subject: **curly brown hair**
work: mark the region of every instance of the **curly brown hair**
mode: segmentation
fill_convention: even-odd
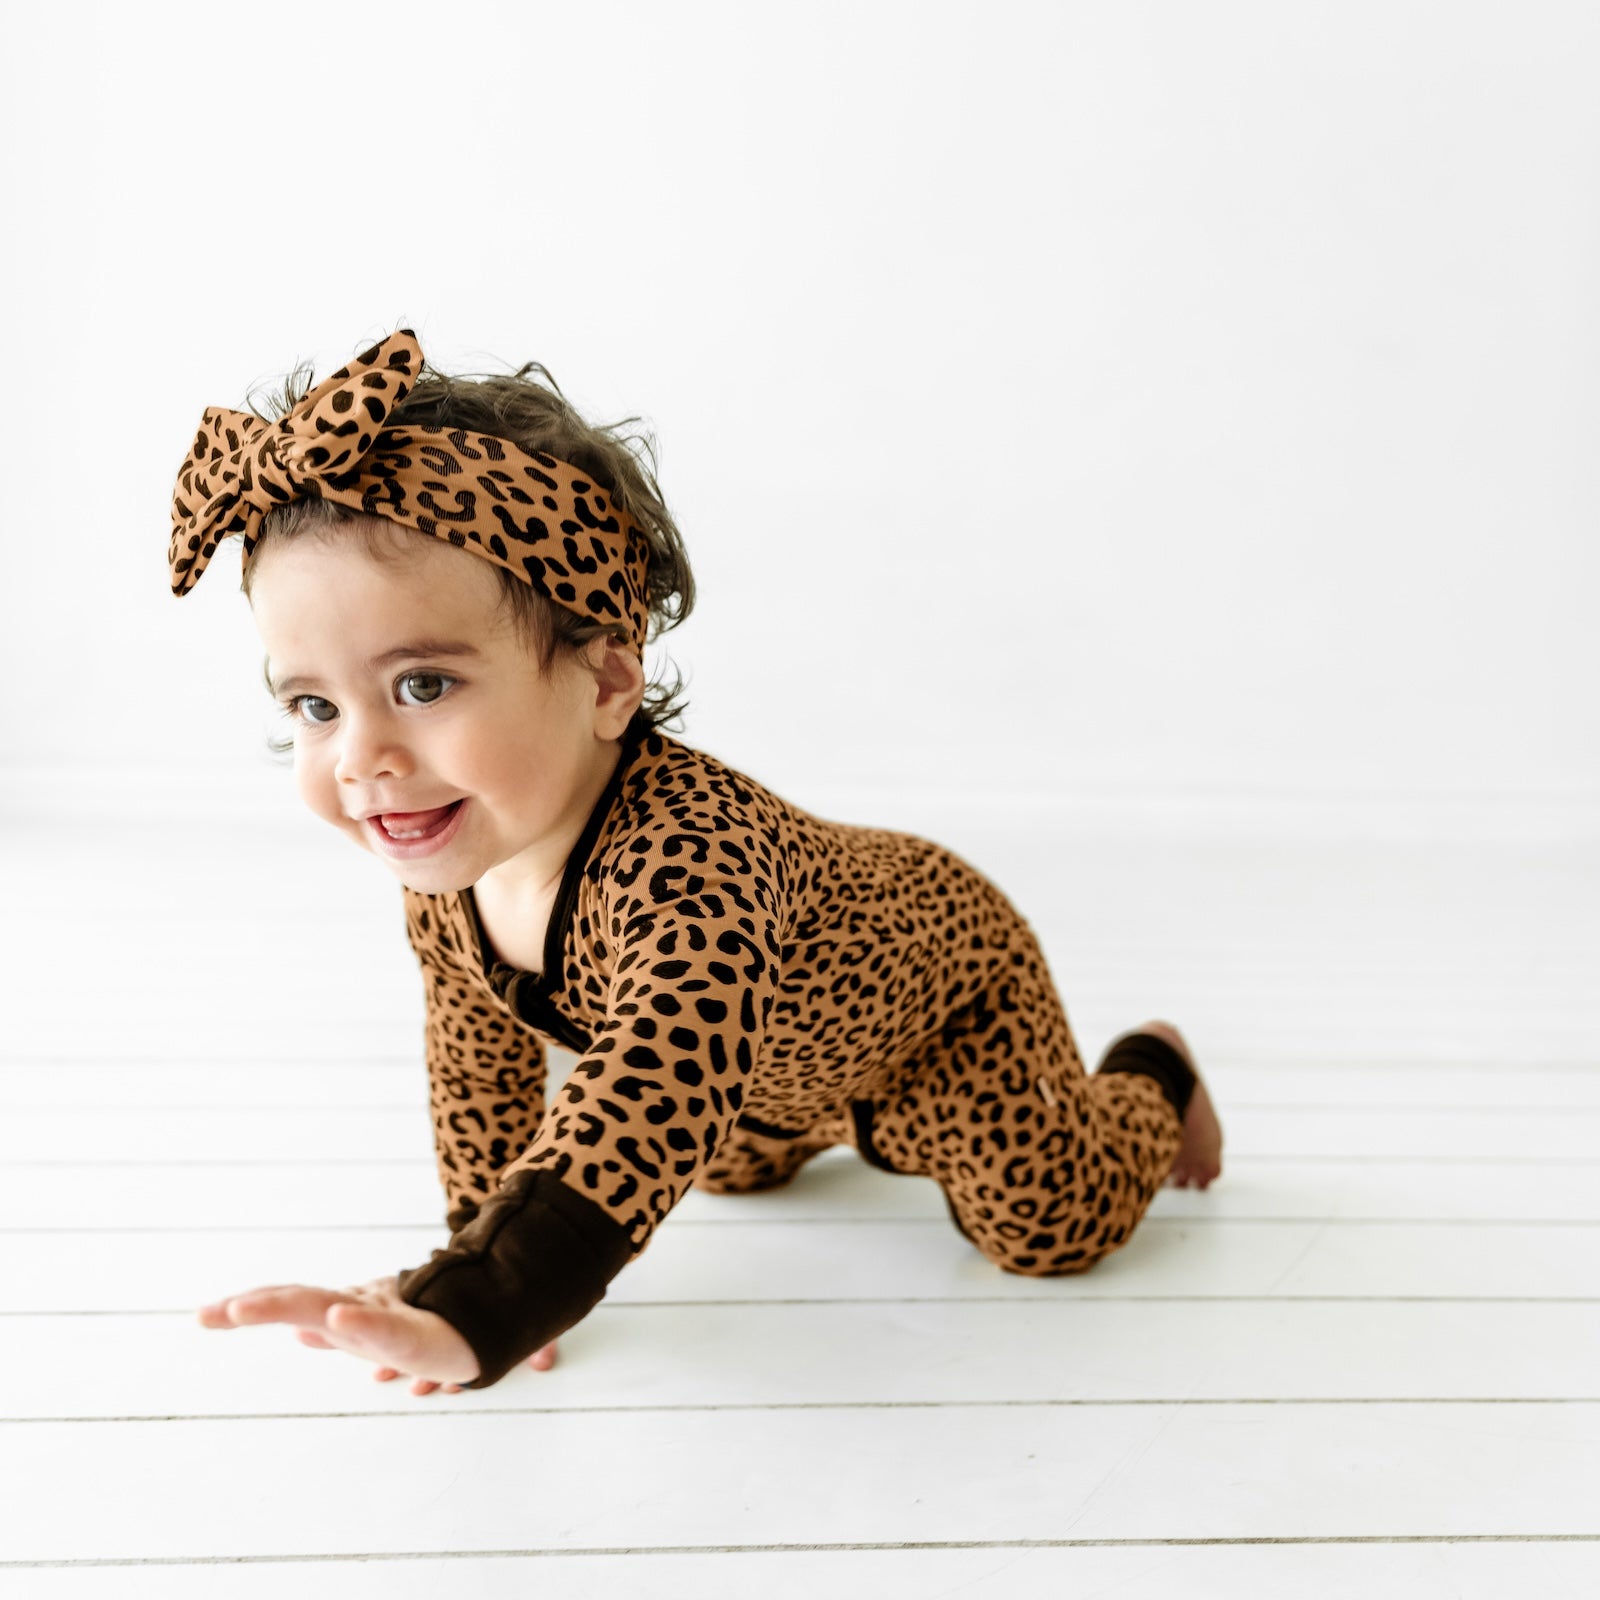
[[[633,416],[611,424],[589,424],[568,401],[547,368],[532,360],[509,374],[450,375],[424,361],[415,384],[389,414],[391,423],[467,429],[508,439],[529,453],[544,452],[576,466],[604,487],[641,530],[651,546],[647,593],[652,639],[685,621],[694,604],[695,586],[684,543],[656,482],[656,444],[649,433],[625,434],[620,430],[642,419]],[[583,647],[605,633],[629,643],[627,626],[590,621],[554,602],[498,564],[492,564],[501,586],[500,614],[507,613],[546,677],[559,654],[590,668]],[[256,560],[266,542],[308,532],[322,537],[357,531],[375,560],[386,558],[378,527],[364,514],[310,495],[273,509],[263,520],[251,561],[244,565],[240,588],[249,597]],[[634,728],[655,729],[680,719],[686,707],[681,674],[670,684],[652,680],[634,717]],[[278,389],[267,394],[265,412],[246,402],[254,415],[273,422],[299,403],[312,386],[312,364],[298,363]],[[267,740],[275,756],[293,750],[293,737]],[[263,658],[263,678],[271,692],[269,663]],[[417,539],[432,537],[404,528]],[[634,446],[650,458],[647,467]]]

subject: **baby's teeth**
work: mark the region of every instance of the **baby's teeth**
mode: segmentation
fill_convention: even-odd
[[[404,841],[429,836],[438,831],[456,802],[451,805],[436,809],[428,824],[416,828],[401,830],[392,825],[383,814],[378,816],[378,824],[388,836],[398,841]]]

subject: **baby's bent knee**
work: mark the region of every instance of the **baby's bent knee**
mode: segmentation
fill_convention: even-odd
[[[1075,1275],[1086,1272],[1126,1242],[1126,1232],[1112,1231],[1096,1238],[1082,1238],[1069,1242],[1057,1238],[1043,1239],[1036,1234],[1025,1239],[1013,1240],[991,1235],[968,1236],[984,1256],[1003,1271],[1013,1275],[1036,1277],[1051,1277]]]

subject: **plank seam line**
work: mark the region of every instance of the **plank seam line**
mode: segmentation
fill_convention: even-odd
[[[1306,1303],[1326,1304],[1375,1303],[1502,1305],[1600,1304],[1600,1296],[1332,1295],[1127,1295],[1079,1293],[1070,1296],[1016,1295],[711,1298],[691,1300],[607,1300],[590,1315],[622,1310],[674,1308],[841,1305],[965,1305],[988,1304],[1027,1305],[1067,1305],[1085,1303],[1176,1303],[1181,1304],[1236,1303],[1263,1304]],[[0,1308],[0,1318],[91,1316],[156,1316],[193,1318],[194,1307],[177,1308]]]
[[[32,1568],[88,1567],[200,1566],[357,1561],[371,1563],[396,1561],[698,1555],[715,1554],[770,1554],[1090,1548],[1172,1548],[1264,1546],[1515,1544],[1600,1542],[1600,1534],[1589,1533],[1497,1534],[1337,1535],[1164,1538],[1114,1538],[782,1543],[736,1545],[575,1547],[566,1549],[494,1549],[459,1551],[369,1552],[126,1558],[79,1558],[0,1561],[0,1570]]]
[[[385,1409],[308,1412],[116,1414],[0,1417],[0,1424],[216,1423],[242,1421],[292,1422],[407,1417],[425,1420],[488,1416],[564,1416],[890,1410],[1104,1408],[1138,1407],[1253,1406],[1320,1407],[1351,1405],[1428,1406],[1527,1405],[1598,1405],[1600,1395],[1567,1397],[1447,1396],[1078,1398],[863,1401],[720,1402],[617,1405],[472,1407],[465,1409]]]

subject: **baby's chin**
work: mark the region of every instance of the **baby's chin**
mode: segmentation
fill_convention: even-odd
[[[433,895],[459,892],[474,885],[478,878],[460,868],[423,862],[397,861],[382,856],[381,852],[373,851],[395,879],[406,888],[416,893]]]

